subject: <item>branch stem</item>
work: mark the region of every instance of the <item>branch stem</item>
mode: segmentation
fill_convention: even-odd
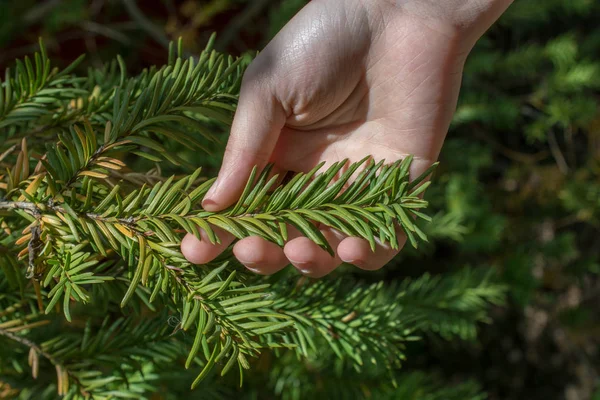
[[[27,212],[37,218],[41,218],[42,210],[39,206],[31,202],[17,201],[6,201],[0,200],[0,210],[4,209],[7,210],[22,210]],[[133,218],[107,218],[95,213],[85,213],[81,215],[91,219],[103,222],[118,222],[129,227],[136,222]],[[63,208],[59,206],[50,204],[46,204],[47,209],[64,214],[68,212]]]
[[[27,212],[37,218],[41,216],[40,210],[36,204],[28,202],[18,201],[12,201],[0,200],[0,210],[4,209],[5,210],[22,210]]]
[[[64,368],[61,362],[45,351],[36,343],[24,337],[20,336],[5,329],[0,328],[0,335],[12,340],[20,344],[28,347],[35,350],[39,354],[49,360],[53,365],[57,366],[57,365]]]

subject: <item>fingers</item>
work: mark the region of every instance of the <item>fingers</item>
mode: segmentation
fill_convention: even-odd
[[[276,244],[259,237],[254,236],[242,239],[234,245],[233,252],[236,258],[252,272],[262,275],[271,275],[281,270],[291,263],[295,267],[304,275],[315,278],[320,278],[330,273],[341,264],[340,258],[336,256],[332,257],[331,255],[309,239],[301,236],[294,227],[288,228],[289,239],[283,249]],[[232,236],[224,231],[224,236],[228,244],[212,245],[203,236],[203,241],[199,241],[193,236],[187,235],[182,244],[182,249],[187,259],[196,263],[205,263],[210,261],[223,251],[231,242]],[[335,250],[343,239],[343,235],[326,227],[322,232],[332,248]]]
[[[394,250],[389,243],[383,244],[377,243],[375,252],[372,251],[368,241],[364,239],[356,237],[350,237],[343,240],[339,245],[337,249],[338,254],[341,260],[364,270],[376,270],[382,268],[392,260],[396,256],[406,243],[406,236],[402,233],[398,233],[398,249]]]
[[[285,245],[284,250],[285,255],[292,265],[300,271],[304,275],[315,278],[320,278],[330,273],[341,264],[340,258],[336,255],[332,256],[326,251],[309,239],[305,237],[299,237],[290,241]],[[321,231],[323,235],[327,240],[331,248],[335,250],[343,239],[343,235],[332,229],[327,228]]]
[[[220,240],[220,243],[216,244],[211,243],[205,231],[199,228],[201,239],[200,241],[193,235],[189,234],[184,237],[181,244],[181,251],[188,261],[195,264],[205,264],[213,260],[227,248],[234,241],[234,236],[222,229],[214,226],[212,228],[217,236]]]
[[[255,273],[262,275],[271,275],[281,270],[285,267],[290,264],[282,248],[276,244],[259,237],[249,237],[237,242],[233,249],[234,254],[239,261],[250,270]],[[301,236],[300,232],[294,227],[288,225],[287,229],[288,233],[288,242],[296,238]]]
[[[289,262],[284,253],[282,248],[276,244],[259,237],[249,237],[240,241],[234,246],[233,251],[236,258],[245,266],[253,272],[262,275],[270,275],[278,272],[289,264]]]
[[[263,275],[270,275],[280,271],[291,263],[301,274],[314,278],[320,278],[329,274],[344,262],[351,264],[365,270],[377,270],[389,263],[399,252],[407,241],[404,234],[398,234],[398,250],[393,250],[390,244],[377,244],[375,252],[371,250],[369,243],[364,239],[356,237],[347,237],[332,229],[326,228],[321,231],[336,254],[332,257],[329,253],[308,238],[299,235],[296,230],[295,238],[289,240],[283,249],[274,243],[258,237],[250,237],[242,240],[234,246],[234,254],[239,261],[253,272]]]
[[[398,249],[394,250],[389,243],[383,244],[378,242],[374,253],[371,249],[368,240],[356,237],[346,237],[338,231],[327,227],[320,230],[336,254],[333,256],[309,239],[301,235],[297,229],[288,227],[289,239],[283,249],[278,245],[260,237],[253,236],[242,239],[234,245],[233,252],[235,257],[252,272],[262,275],[270,275],[280,271],[291,263],[301,274],[314,278],[320,278],[329,274],[344,262],[348,263],[365,270],[377,270],[389,263],[398,253],[406,243],[406,237],[398,228],[397,232],[398,242]],[[217,226],[212,228],[220,239],[220,243],[212,245],[204,231],[200,230],[201,241],[189,233],[182,241],[181,250],[186,259],[195,264],[205,264],[213,260],[219,255],[233,242],[235,237]]]
[[[272,93],[266,83],[265,72],[268,68],[266,55],[260,54],[248,69],[243,79],[238,106],[225,152],[222,166],[217,179],[203,200],[203,207],[209,211],[219,211],[233,204],[241,194],[253,167],[263,168],[269,161],[281,130],[285,123],[286,115],[280,103]]]
[[[398,249],[394,251],[389,244],[377,244],[375,252],[371,250],[369,243],[364,239],[356,237],[346,237],[342,234],[330,228],[320,230],[336,254],[333,256],[309,239],[303,236],[294,228],[289,228],[290,238],[283,249],[276,244],[259,237],[253,236],[241,240],[234,245],[233,252],[236,258],[252,272],[262,275],[270,275],[280,271],[291,263],[301,274],[314,278],[320,278],[329,274],[344,262],[348,263],[365,270],[378,270],[387,264],[395,257],[405,244],[406,238],[404,234],[398,233]],[[221,242],[215,245],[211,244],[205,232],[200,230],[202,240],[198,240],[194,235],[188,235],[183,239],[181,247],[183,255],[191,262],[195,264],[205,264],[213,260],[220,254],[233,242],[234,238],[231,234],[217,227],[213,227]]]

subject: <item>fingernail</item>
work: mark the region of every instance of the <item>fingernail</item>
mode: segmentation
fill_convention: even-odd
[[[209,211],[213,211],[210,209],[213,209],[217,207],[217,203],[216,202],[209,198],[205,198],[202,202],[202,206],[205,210]]]
[[[258,264],[253,262],[243,262],[242,264],[248,269],[253,272],[255,273],[259,273],[261,272],[258,267],[257,269]]]
[[[217,193],[218,188],[219,184],[218,180],[213,183],[213,184],[207,192],[204,197],[202,202],[202,206],[206,209],[208,207],[212,207],[217,206],[217,203],[211,198],[214,198]]]
[[[303,274],[307,275],[308,274],[312,274],[314,271],[314,263],[310,262],[296,262],[292,260],[290,260],[293,265]]]

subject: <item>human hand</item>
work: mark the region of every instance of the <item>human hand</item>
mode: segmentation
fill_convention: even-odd
[[[209,211],[221,210],[233,204],[240,196],[253,167],[273,163],[277,172],[309,171],[322,160],[329,164],[346,159],[353,163],[371,154],[376,160],[392,162],[411,154],[415,157],[410,171],[413,177],[425,171],[438,157],[455,108],[465,59],[475,42],[513,0],[397,0],[313,0],[290,21],[248,68],[243,80],[239,102],[221,169],[216,182],[204,198],[203,207]],[[374,254],[366,240],[342,235],[333,229],[325,227],[321,231],[335,251],[334,257],[308,239],[291,230],[290,237],[284,248],[258,237],[249,237],[235,243],[233,251],[238,260],[252,271],[262,274],[273,274],[291,263],[308,277],[323,277],[345,261],[367,270],[380,269],[398,253],[388,245],[379,244]],[[202,232],[202,242],[190,234],[182,241],[182,252],[190,262],[201,264],[212,260],[234,241],[233,235],[214,227],[222,243],[213,245]],[[399,249],[407,239],[404,235],[399,235]]]

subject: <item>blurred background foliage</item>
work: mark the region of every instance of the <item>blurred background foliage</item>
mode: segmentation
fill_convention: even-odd
[[[479,381],[491,399],[536,399],[599,400],[600,282],[600,77],[600,3],[595,0],[518,0],[477,45],[467,61],[460,101],[441,159],[441,167],[427,196],[433,205],[435,219],[427,228],[433,243],[416,251],[407,249],[391,266],[371,276],[375,279],[419,275],[425,271],[442,272],[464,265],[493,268],[509,289],[509,305],[494,310],[492,324],[482,326],[478,342],[458,343],[429,340],[414,352],[405,366],[407,371],[429,368],[449,382]],[[53,62],[63,66],[85,52],[87,66],[97,66],[121,53],[131,71],[166,62],[165,46],[171,38],[182,37],[186,51],[193,55],[203,48],[211,32],[218,31],[217,48],[237,55],[258,50],[305,4],[305,0],[148,0],[135,2],[126,0],[5,0],[0,3],[0,68],[35,50],[38,36],[43,38]],[[247,398],[260,398],[261,385],[278,386],[266,372],[271,364],[267,356],[257,374],[245,380]],[[278,374],[297,377],[297,384],[310,384],[309,375],[294,371],[295,359],[278,366]],[[188,154],[188,160],[218,170],[220,151],[216,148],[214,156],[197,160]],[[406,375],[406,388],[426,386],[426,377],[416,372]],[[469,384],[457,387],[456,399],[471,398]],[[322,370],[318,373],[322,385],[334,385],[335,379]],[[172,382],[181,381],[181,396],[187,396],[187,377],[177,376]],[[425,399],[416,389],[402,398]],[[214,388],[215,393],[227,396],[227,388]],[[426,399],[438,399],[433,386]],[[369,376],[348,376],[368,382]]]

